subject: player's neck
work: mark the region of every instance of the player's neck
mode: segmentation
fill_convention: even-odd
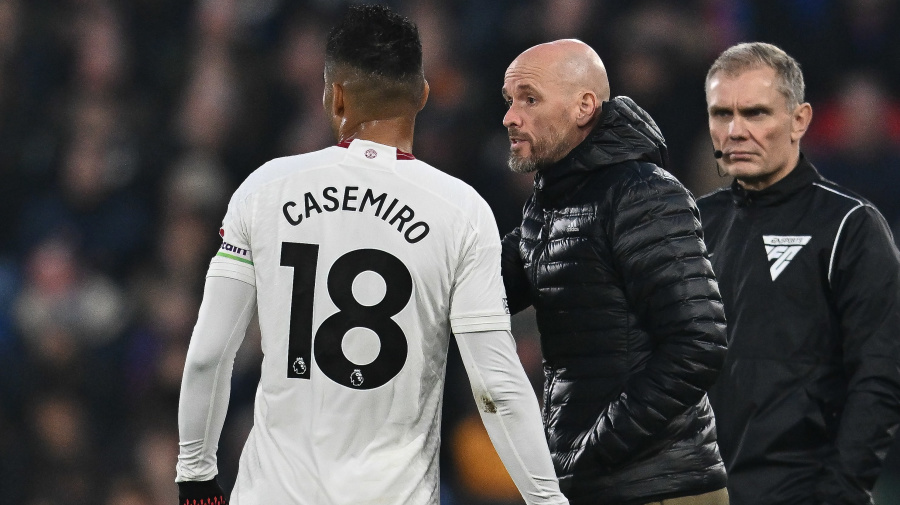
[[[346,123],[341,125],[339,140],[356,139],[366,140],[386,145],[393,146],[402,151],[412,153],[414,125],[414,118],[402,117],[395,117],[362,122],[352,127]]]

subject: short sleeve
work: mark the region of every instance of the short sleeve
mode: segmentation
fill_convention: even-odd
[[[484,200],[478,197],[463,246],[451,295],[450,321],[453,332],[457,334],[475,332],[510,329],[510,320],[505,291],[501,276],[501,244],[495,219],[490,209]]]
[[[246,213],[245,209],[246,199],[239,189],[231,198],[219,233],[222,238],[222,243],[218,251],[211,261],[207,277],[226,277],[241,281],[255,286],[255,273],[248,229],[245,220]]]

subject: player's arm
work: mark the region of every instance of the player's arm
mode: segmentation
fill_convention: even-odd
[[[500,270],[501,246],[495,221],[486,202],[477,198],[472,209],[473,226],[468,230],[457,271],[451,301],[450,320],[483,422],[500,457],[527,504],[564,504],[568,501],[560,491],[544,434],[536,397],[517,355],[511,334],[508,310],[503,303],[505,293]]]
[[[537,401],[533,390],[516,352],[514,339],[508,330],[489,331],[457,334],[456,338],[460,352],[482,420],[497,452],[527,504],[563,504],[568,503],[560,490],[544,434]]]
[[[844,503],[864,503],[870,500],[869,496],[882,467],[884,458],[891,445],[900,420],[900,348],[897,343],[900,332],[900,257],[885,219],[872,207],[863,207],[853,211],[847,218],[834,255],[830,286],[841,321],[844,368],[848,383],[845,403],[841,407],[839,398],[822,400],[827,424],[837,423],[836,456],[826,461],[815,493],[823,502]]]
[[[178,416],[180,450],[176,470],[181,504],[195,500],[199,503],[225,503],[223,494],[215,481],[217,470],[216,452],[229,401],[231,381],[234,360],[256,307],[256,286],[229,277],[209,276],[206,280],[203,298],[187,354],[180,396]]]

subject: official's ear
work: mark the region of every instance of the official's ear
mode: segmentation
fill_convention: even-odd
[[[792,142],[798,142],[806,132],[811,122],[812,116],[812,106],[808,103],[804,103],[797,106],[792,113],[792,121],[791,138]]]
[[[578,103],[578,109],[576,117],[576,123],[578,127],[585,127],[593,120],[596,114],[597,110],[600,106],[600,102],[597,96],[592,92],[584,92],[581,96]]]

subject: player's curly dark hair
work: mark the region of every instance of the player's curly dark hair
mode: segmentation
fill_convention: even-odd
[[[423,77],[422,58],[422,47],[417,28],[410,20],[392,11],[385,5],[351,5],[344,17],[329,33],[326,46],[326,71],[333,69],[335,65],[347,65],[374,77],[379,77],[405,84],[421,83]]]

